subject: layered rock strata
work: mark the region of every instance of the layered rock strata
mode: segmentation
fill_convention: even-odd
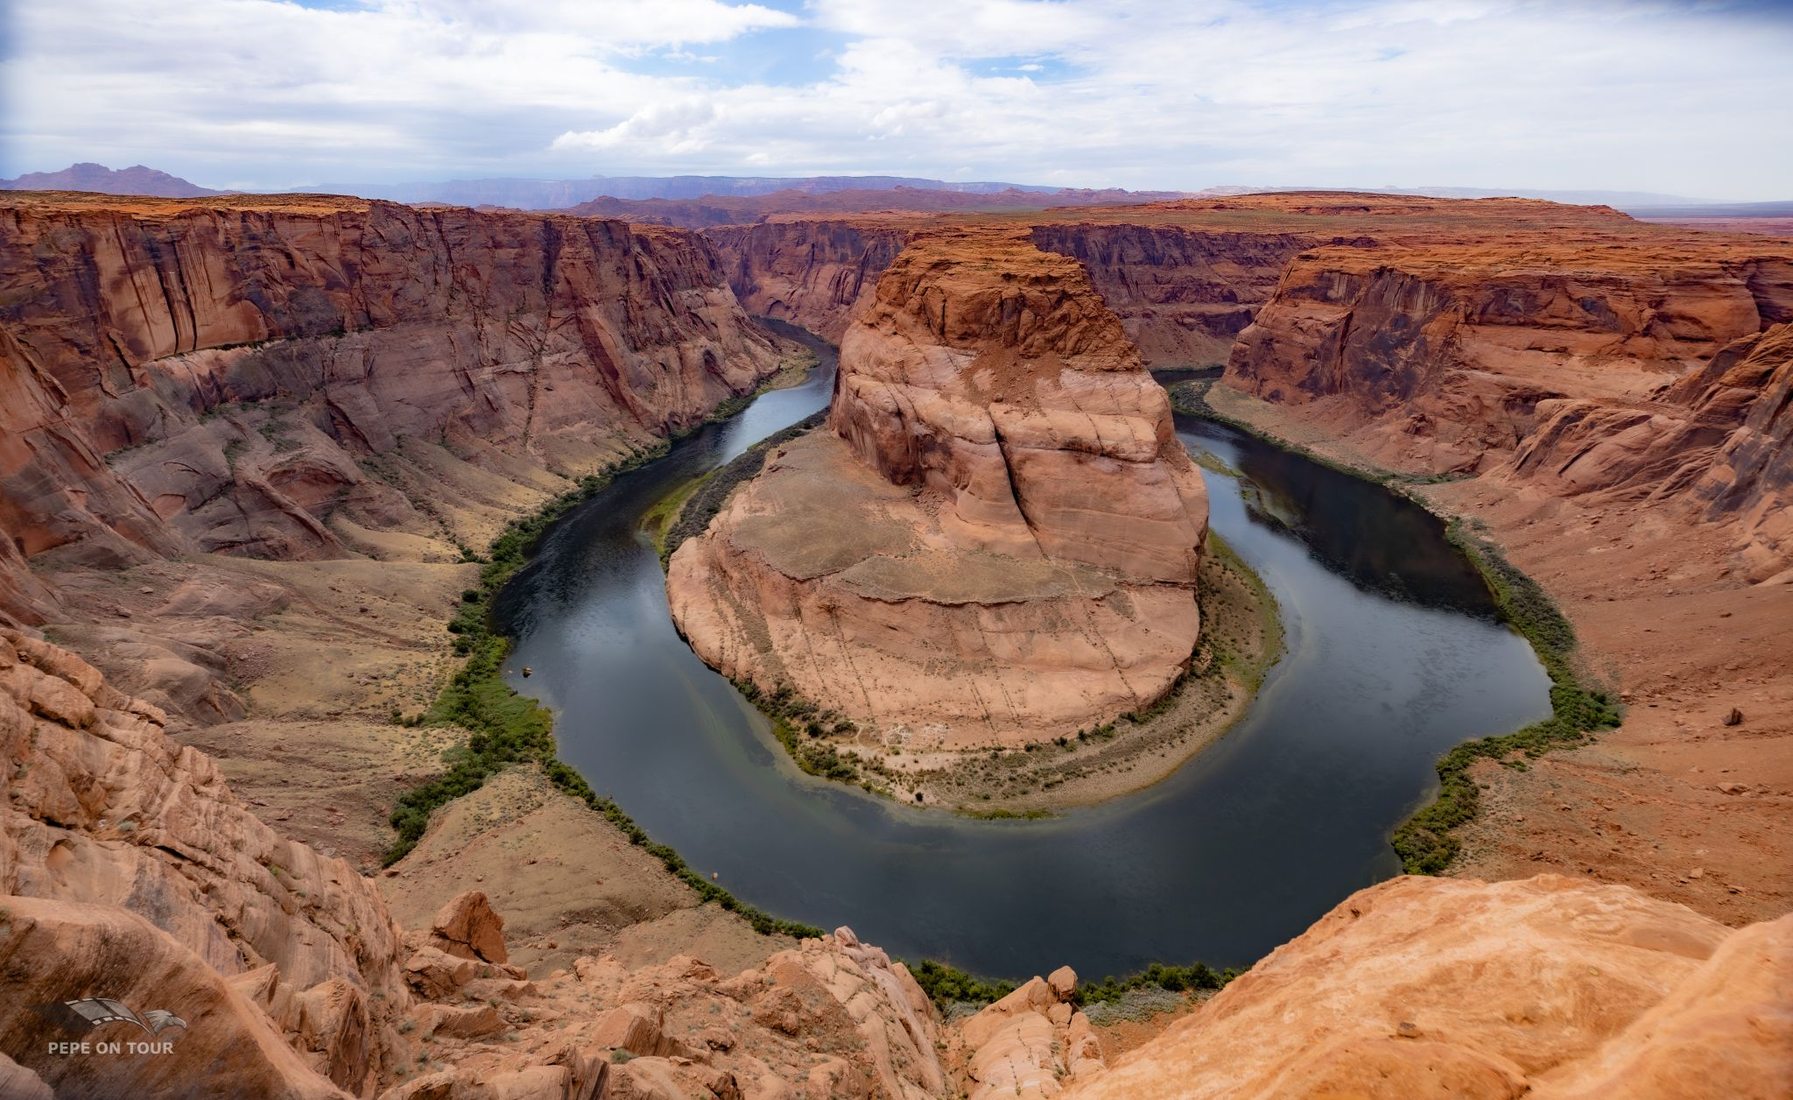
[[[672,558],[668,585],[675,620],[707,662],[770,693],[785,688],[848,717],[864,738],[895,747],[960,749],[1062,736],[1156,701],[1186,669],[1199,632],[1193,585],[1206,530],[1207,503],[1200,478],[1172,431],[1168,403],[1075,261],[1035,250],[1023,234],[940,234],[915,241],[880,278],[876,296],[842,342],[841,372],[827,428],[770,454],[761,475],[731,499],[703,537],[688,541]]]
[[[749,390],[778,365],[770,339],[743,316],[712,251],[696,235],[602,220],[402,205],[318,196],[228,197],[168,201],[18,192],[0,208],[0,519],[15,555],[110,565],[196,549],[283,559],[342,556],[378,543],[362,532],[396,529],[454,540],[428,498],[384,466],[391,456],[440,450],[507,480],[543,483],[590,472],[611,459],[698,421],[723,399]],[[13,614],[31,615],[42,599],[15,581],[0,583]]]
[[[849,327],[854,308],[872,292],[881,273],[895,258],[920,220],[881,219],[845,220],[774,218],[751,225],[724,226],[706,230],[703,235],[724,258],[729,282],[742,304],[753,314],[774,317],[809,329],[837,342]]]
[[[1316,407],[1312,414],[1343,432],[1355,431],[1389,462],[1433,469],[1480,470],[1509,454],[1540,425],[1540,403],[1568,398],[1617,403],[1642,398],[1674,381],[1731,342],[1793,317],[1793,254],[1777,255],[1771,241],[1755,255],[1700,242],[1550,239],[1521,233],[1495,245],[1449,243],[1380,250],[1327,247],[1303,253],[1291,263],[1273,297],[1240,336],[1227,365],[1226,383],[1267,401]]]
[[[1681,503],[1707,521],[1730,521],[1740,530],[1747,572],[1767,579],[1793,566],[1793,324],[1780,324],[1730,343],[1701,368],[1680,378],[1654,399],[1612,403],[1570,398],[1541,401],[1535,410],[1540,426],[1522,441],[1499,475],[1543,486],[1556,495],[1606,502]]]

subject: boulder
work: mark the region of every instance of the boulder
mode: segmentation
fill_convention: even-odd
[[[504,921],[491,907],[485,894],[477,889],[460,893],[444,905],[433,920],[429,945],[452,956],[500,964],[508,963],[508,953],[503,937]]]

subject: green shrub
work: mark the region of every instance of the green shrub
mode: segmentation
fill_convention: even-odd
[[[447,629],[455,636],[455,652],[468,658],[425,713],[404,724],[461,727],[469,732],[467,744],[450,752],[446,772],[402,794],[389,819],[398,836],[384,857],[388,866],[405,856],[425,833],[433,810],[476,790],[506,767],[535,764],[557,788],[584,801],[701,896],[739,914],[760,933],[814,938],[823,934],[818,927],[774,917],[742,902],[714,882],[688,867],[674,849],[654,842],[617,804],[596,794],[577,771],[558,759],[551,714],[534,700],[513,691],[501,676],[512,642],[493,628],[489,611],[498,592],[525,565],[545,532],[576,506],[610,485],[615,476],[665,455],[670,445],[662,444],[618,463],[603,473],[581,478],[576,487],[552,499],[536,514],[511,522],[494,542],[484,560],[463,549],[462,561],[482,562],[478,588],[465,590]]]
[[[1514,732],[1468,741],[1451,749],[1436,765],[1441,787],[1436,797],[1396,828],[1391,840],[1407,874],[1438,874],[1448,867],[1462,847],[1453,830],[1473,819],[1479,809],[1479,789],[1469,772],[1478,759],[1505,762],[1517,754],[1533,759],[1552,749],[1583,744],[1593,732],[1618,726],[1623,715],[1606,693],[1585,688],[1579,681],[1573,659],[1577,643],[1571,623],[1537,583],[1511,564],[1494,547],[1470,534],[1461,522],[1451,522],[1446,536],[1464,552],[1484,577],[1504,620],[1529,641],[1551,679],[1552,716]]]

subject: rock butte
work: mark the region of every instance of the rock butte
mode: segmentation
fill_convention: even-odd
[[[1168,403],[1074,260],[1040,251],[1022,234],[971,233],[918,236],[884,273],[872,300],[842,340],[840,374],[826,429],[776,449],[761,476],[735,495],[703,536],[688,541],[671,559],[668,585],[674,618],[699,654],[728,675],[772,693],[782,687],[851,719],[861,732],[892,748],[956,750],[1037,741],[1095,726],[1160,699],[1187,668],[1199,631],[1194,585],[1208,517],[1202,480],[1172,430]]]
[[[88,1060],[45,1057],[55,1026],[31,1006],[103,991],[189,1020],[171,1055],[132,1065],[132,1094],[469,1100],[703,1096],[1463,1095],[1784,1097],[1793,1091],[1793,859],[1788,858],[1790,549],[1786,515],[1793,243],[1641,225],[1613,212],[1524,202],[1285,194],[1004,216],[775,218],[697,235],[606,221],[296,196],[147,200],[13,192],[0,214],[0,619],[54,629],[0,628],[0,1095],[38,1098],[118,1088]],[[586,471],[684,426],[776,369],[778,352],[739,303],[837,334],[876,314],[865,339],[903,374],[864,376],[884,389],[953,345],[891,338],[928,325],[868,293],[908,241],[949,221],[1016,261],[1016,234],[1077,261],[1152,366],[1228,362],[1212,400],[1232,414],[1341,458],[1463,478],[1415,491],[1480,520],[1556,595],[1635,701],[1624,728],[1517,773],[1491,765],[1468,866],[1518,882],[1400,879],[1361,891],[1157,1038],[1128,1051],[1066,1000],[1075,976],[1058,971],[959,1023],[944,1022],[901,965],[845,930],[799,945],[767,938],[737,966],[711,966],[731,941],[671,880],[616,898],[609,863],[567,889],[552,865],[633,848],[564,795],[517,821],[479,817],[535,774],[524,768],[449,808],[387,886],[412,916],[323,844],[353,846],[419,773],[386,741],[393,698],[363,684],[443,674],[442,612],[478,572],[455,558]],[[899,497],[887,473],[977,451],[911,454],[868,394],[827,468]],[[929,522],[1003,544],[999,494],[968,493]],[[566,950],[595,895],[625,916],[600,951]],[[1533,874],[1550,865],[1598,871],[1689,902],[1693,910],[1624,887]],[[545,820],[582,849],[515,858]],[[544,916],[492,905],[561,891]],[[986,407],[941,389],[929,410]],[[185,741],[208,738],[229,754],[217,762]],[[479,857],[480,892],[461,870]]]

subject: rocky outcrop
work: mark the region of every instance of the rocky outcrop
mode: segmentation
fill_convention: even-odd
[[[1762,580],[1789,567],[1793,553],[1793,324],[1780,324],[1727,345],[1706,366],[1683,377],[1654,400],[1620,404],[1571,399],[1548,400],[1537,405],[1538,429],[1522,441],[1501,475],[1543,486],[1564,497],[1587,497],[1600,502],[1633,500],[1683,502],[1707,520],[1731,520],[1739,527],[1750,572]]]
[[[895,749],[958,749],[1058,737],[1156,701],[1185,671],[1198,634],[1194,584],[1206,530],[1206,499],[1199,476],[1172,431],[1167,401],[1074,260],[1041,252],[1013,232],[940,235],[917,240],[885,273],[871,302],[842,343],[841,372],[827,432],[805,437],[770,454],[760,477],[733,497],[704,536],[687,542],[672,558],[668,583],[674,617],[709,663],[768,692],[791,691],[848,717],[862,740]]]
[[[0,817],[0,892],[14,939],[0,931],[7,1009],[26,1014],[29,1006],[103,995],[173,1012],[208,1038],[177,1044],[182,1060],[147,1058],[141,1064],[160,1074],[172,1064],[194,1070],[206,1052],[242,1045],[253,1075],[287,1076],[289,1061],[317,1074],[317,1090],[333,1092],[327,1081],[357,1091],[386,1068],[379,1034],[407,1002],[398,966],[403,945],[378,891],[347,865],[276,835],[233,796],[210,759],[165,737],[161,712],[112,690],[92,667],[64,650],[14,631],[0,631],[0,758],[10,779]],[[5,1054],[56,1084],[88,1063],[44,1057],[44,1024],[26,1026],[0,1022]],[[290,1051],[272,1020],[282,1015],[290,1024]],[[161,1094],[159,1077],[142,1078],[144,1090]]]
[[[1681,906],[1653,900],[1629,888],[1544,876],[1506,884],[1404,877],[1359,892],[1166,1032],[1065,1093],[1080,1100],[1167,1095],[1190,1097],[1351,1095],[1369,1097],[1776,1097],[1793,1088],[1793,916],[1734,932]]]
[[[18,554],[109,565],[188,549],[287,559],[346,554],[339,517],[362,529],[435,530],[429,497],[383,476],[382,459],[411,446],[436,446],[512,480],[588,473],[611,459],[697,422],[728,396],[749,391],[778,364],[770,339],[744,317],[710,248],[695,235],[604,220],[400,205],[316,196],[159,200],[17,193],[0,210],[0,521]]]
[[[663,964],[631,969],[612,956],[578,959],[572,967],[493,995],[492,986],[470,981],[463,991],[487,1002],[450,1016],[442,1003],[420,1006],[415,1015],[434,1037],[430,1049],[438,1067],[382,1092],[382,1100],[436,1097],[446,1100],[560,1100],[564,1097],[789,1097],[795,1100],[833,1100],[844,1097],[928,1100],[957,1094],[936,1049],[946,1039],[936,1012],[905,967],[844,929],[770,956],[763,965],[726,977],[698,958],[678,955]],[[475,1026],[479,1017],[489,1017],[496,1029]]]
[[[1227,365],[1225,382],[1263,400],[1313,406],[1336,432],[1370,428],[1360,437],[1375,455],[1394,465],[1432,470],[1484,470],[1508,455],[1541,424],[1540,403],[1566,398],[1618,403],[1644,396],[1699,364],[1731,341],[1793,317],[1793,254],[1770,240],[1752,255],[1742,250],[1666,239],[1565,241],[1518,232],[1501,243],[1464,245],[1453,243],[1370,250],[1330,247],[1304,252],[1291,263],[1274,296],[1240,336]]]
[[[919,223],[888,219],[846,220],[808,220],[793,218],[775,218],[755,224],[727,226],[706,230],[703,234],[724,258],[730,286],[749,313],[783,319],[838,342],[850,323],[854,307],[870,292]]]
[[[1022,1100],[1043,1100],[1060,1095],[1066,1086],[1096,1076],[1105,1068],[1101,1047],[1088,1017],[1075,1007],[1076,973],[1063,966],[1046,978],[1035,977],[958,1025],[957,1036],[964,1053],[968,1100],[994,1100],[1013,1097]]]

